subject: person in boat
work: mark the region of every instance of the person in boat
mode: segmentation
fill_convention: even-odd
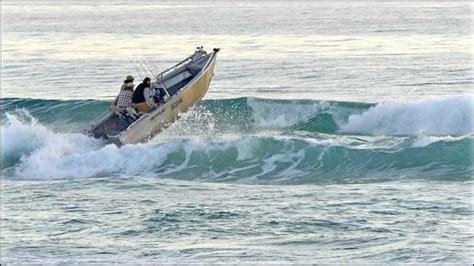
[[[131,117],[136,117],[137,115],[136,111],[132,108],[132,99],[134,91],[134,85],[135,87],[134,83],[133,85],[134,77],[130,75],[128,76],[127,76],[122,85],[119,94],[115,100],[113,104],[113,110],[116,111],[120,112],[125,110]]]
[[[156,104],[156,105],[160,105],[165,103],[169,98],[169,95],[165,89],[161,87],[158,81],[154,82],[156,83],[152,83],[152,88],[154,88],[154,93],[153,97]]]
[[[147,76],[143,81],[143,82],[138,85],[133,94],[132,101],[133,107],[134,107],[140,112],[147,112],[151,109],[156,106],[156,103],[154,97],[155,93],[153,88],[151,88],[151,79]]]

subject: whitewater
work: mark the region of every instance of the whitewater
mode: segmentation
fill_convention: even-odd
[[[2,57],[2,209],[1,263],[89,264],[94,263],[377,263],[472,263],[474,257],[473,190],[473,153],[472,4],[463,3],[206,3],[138,3],[82,3],[4,4]],[[149,74],[135,68],[136,58],[153,59],[164,70],[199,46],[221,48],[211,87],[203,100],[174,124],[144,144],[116,146],[81,134],[82,130],[109,107],[126,75],[133,74],[137,81]]]
[[[295,184],[332,182],[332,177],[337,176],[337,182],[362,182],[375,179],[381,181],[399,177],[408,178],[437,178],[469,180],[472,168],[469,148],[472,142],[472,98],[466,96],[434,101],[425,101],[403,104],[386,103],[378,105],[334,102],[270,100],[266,99],[250,98],[205,101],[189,113],[167,131],[144,144],[123,146],[107,145],[99,141],[76,132],[107,108],[108,102],[92,101],[53,101],[22,99],[5,99],[2,106],[5,111],[5,123],[2,130],[4,169],[17,178],[86,178],[113,175],[121,176],[136,175],[156,175],[181,179],[262,183],[290,183]],[[79,114],[89,111],[90,117],[75,119],[69,112]],[[433,168],[433,164],[443,164],[443,169]],[[57,113],[54,117],[49,116],[51,112]]]

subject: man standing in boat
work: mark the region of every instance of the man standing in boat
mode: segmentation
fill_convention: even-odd
[[[153,107],[156,105],[154,98],[154,91],[151,87],[151,79],[147,76],[143,81],[143,82],[138,85],[133,94],[132,99],[132,103],[135,108],[140,112],[147,112]]]

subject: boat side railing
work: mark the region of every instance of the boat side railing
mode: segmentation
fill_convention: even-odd
[[[192,59],[193,55],[191,55],[186,58],[173,66],[163,71],[156,75],[157,80],[158,79],[164,77],[167,73],[175,71],[178,67],[182,65],[191,59]]]
[[[196,54],[201,53],[204,55],[207,55],[207,52],[202,49],[204,47],[200,46],[202,47],[197,47],[197,49],[194,54],[191,55],[187,57],[173,66],[161,72],[156,75],[156,79],[161,78],[163,78],[165,75],[174,71],[180,66],[183,65],[189,61],[193,59],[193,56],[194,58]]]

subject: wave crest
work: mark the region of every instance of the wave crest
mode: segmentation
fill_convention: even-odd
[[[354,133],[376,135],[415,135],[419,134],[442,135],[464,135],[473,133],[473,104],[472,97],[466,96],[462,97],[456,97],[440,100],[421,101],[412,103],[382,103],[372,107],[364,113],[350,115],[346,124],[340,126],[340,132],[347,133]]]
[[[253,98],[241,98],[221,100],[205,100],[192,112],[185,114],[181,122],[175,125],[168,131],[174,134],[193,134],[197,131],[203,134],[232,133],[236,134],[266,130],[298,130],[334,134],[395,135],[417,135],[421,134],[436,135],[464,135],[473,133],[473,120],[472,96],[459,96],[440,100],[430,100],[408,103],[384,103],[376,104],[299,100],[276,100]],[[85,126],[102,112],[107,109],[108,103],[99,101],[64,101],[21,99],[5,99],[2,104],[4,113],[13,112],[19,109],[26,110],[37,118],[39,122],[59,131],[77,132]]]
[[[104,102],[21,100],[7,101],[8,111],[4,113],[2,156],[5,175],[14,178],[38,179],[49,178],[84,178],[106,176],[153,176],[191,180],[203,180],[217,182],[234,182],[266,184],[281,183],[301,184],[307,183],[356,182],[382,181],[397,178],[409,178],[470,179],[472,172],[472,102],[470,98],[459,97],[442,100],[411,103],[369,105],[353,103],[272,100],[245,98],[213,101],[209,100],[187,113],[176,123],[148,143],[118,147],[114,145],[106,145],[100,141],[74,132],[68,125],[86,124],[85,120],[76,120],[83,108],[95,107],[98,115]],[[55,120],[48,120],[48,110],[59,110],[63,108],[75,110],[72,122],[65,122],[71,113],[61,116],[61,112],[55,113]]]
[[[9,121],[4,127],[4,141],[10,144],[2,147],[3,158],[10,158],[5,170],[10,177],[31,179],[70,178],[85,178],[115,175],[119,177],[128,176],[153,176],[189,180],[200,180],[216,182],[233,182],[259,184],[285,183],[289,184],[381,181],[396,178],[444,178],[469,179],[472,171],[471,154],[472,139],[468,137],[427,139],[404,137],[360,137],[307,133],[303,133],[291,135],[272,132],[245,134],[225,134],[213,136],[202,135],[158,137],[145,144],[117,146],[113,145],[106,145],[100,141],[80,134],[70,133],[56,133],[31,119],[24,121],[9,113]]]

